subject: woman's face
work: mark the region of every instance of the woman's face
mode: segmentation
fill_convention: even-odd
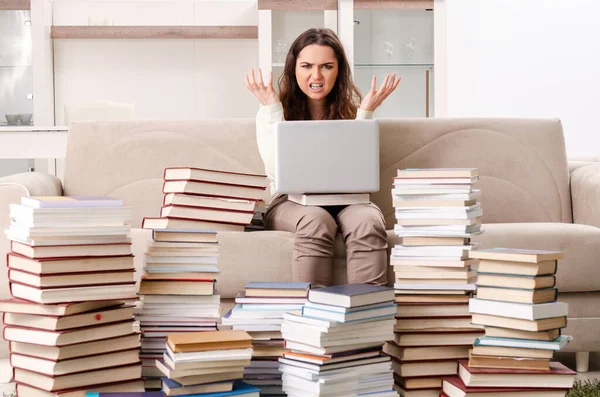
[[[331,47],[323,45],[312,44],[303,48],[298,55],[295,69],[297,82],[301,90],[311,99],[318,100],[323,99],[330,93],[334,86],[338,75],[338,64],[334,51]]]

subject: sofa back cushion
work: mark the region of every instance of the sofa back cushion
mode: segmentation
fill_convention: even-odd
[[[383,211],[389,229],[395,224],[390,191],[397,169],[439,167],[478,167],[481,175],[479,187],[482,191],[483,221],[487,223],[508,222],[571,222],[571,211],[566,154],[561,123],[556,120],[490,119],[381,119],[380,127],[381,190],[371,198]],[[64,185],[65,195],[107,195],[120,198],[133,207],[134,226],[139,226],[144,215],[158,217],[162,199],[162,176],[165,167],[188,166],[223,169],[240,172],[265,173],[256,143],[254,119],[204,119],[191,121],[118,121],[73,123],[69,133]]]

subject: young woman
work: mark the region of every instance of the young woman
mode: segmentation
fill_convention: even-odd
[[[399,84],[400,77],[386,75],[381,87],[376,90],[376,77],[372,78],[371,88],[363,99],[352,80],[349,66],[342,44],[331,29],[309,29],[295,40],[286,57],[284,72],[279,81],[280,95],[275,92],[272,83],[272,72],[265,85],[260,68],[256,77],[253,70],[245,76],[246,87],[256,96],[261,105],[256,118],[258,148],[271,184],[271,192],[274,196],[274,123],[284,120],[369,119],[375,110]],[[345,240],[347,259],[347,275],[349,283],[369,283],[383,285],[387,284],[387,241],[384,218],[379,208],[372,203],[359,205],[318,207],[301,205],[287,200],[286,194],[273,198],[265,216],[265,226],[270,229],[295,232],[293,259],[301,280],[311,282],[314,288],[331,285],[333,274],[332,260],[334,253],[336,236],[339,231]]]

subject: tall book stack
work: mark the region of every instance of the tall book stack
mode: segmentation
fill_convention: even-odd
[[[260,387],[262,396],[285,395],[282,390],[282,380],[278,360],[284,352],[284,342],[281,332],[281,326],[285,312],[300,313],[307,299],[310,283],[296,282],[283,283],[271,282],[250,282],[245,287],[245,291],[236,297],[236,305],[222,318],[222,324],[230,326],[234,329],[245,330],[253,337],[253,354],[251,362],[245,373],[244,380],[248,383]]]
[[[162,388],[167,396],[215,396],[224,397],[233,396],[258,397],[260,390],[241,381],[243,377],[245,367],[249,365],[252,355],[252,337],[244,331],[227,330],[223,331],[202,332],[182,334],[171,334],[167,336],[166,351],[163,358],[157,361],[156,365],[165,376],[162,380]]]
[[[159,218],[144,218],[142,228],[152,229],[152,240],[149,244],[145,258],[145,265],[140,288],[141,301],[136,311],[136,318],[140,323],[142,334],[142,349],[143,373],[148,390],[161,388],[161,374],[154,363],[163,353],[167,334],[215,330],[220,316],[220,298],[213,285],[218,280],[218,267],[219,247],[217,233],[223,231],[244,231],[255,216],[257,207],[261,207],[267,182],[265,176],[192,168],[168,168],[164,170],[163,205]]]
[[[409,169],[399,170],[394,180],[392,195],[396,218],[395,233],[402,238],[402,243],[393,247],[390,261],[395,273],[395,301],[398,306],[394,338],[384,346],[384,351],[392,356],[395,375],[395,389],[405,396],[438,397],[442,384],[442,376],[457,374],[457,359],[468,358],[470,348],[476,338],[483,335],[482,327],[471,323],[468,302],[470,296],[475,289],[477,259],[470,259],[469,254],[476,246],[470,242],[472,235],[480,233],[482,211],[478,198],[481,192],[473,187],[480,177],[477,169],[444,168],[440,169]]]
[[[10,214],[12,221],[6,234],[11,241],[11,251],[7,256],[8,276],[12,298],[0,302],[5,327],[3,336],[10,344],[11,358],[18,395],[37,397],[84,397],[86,390],[142,391],[140,356],[140,337],[134,328],[133,303],[137,299],[130,236],[131,208],[123,206],[122,200],[105,197],[89,197],[23,197],[20,204],[10,204]]]
[[[469,306],[473,323],[485,326],[485,336],[476,339],[469,358],[460,363],[459,378],[444,379],[444,392],[451,396],[461,392],[477,393],[478,388],[488,388],[490,392],[520,395],[525,392],[542,396],[565,396],[572,384],[569,376],[570,372],[558,363],[552,361],[554,352],[564,347],[572,337],[561,335],[561,329],[567,325],[568,304],[556,301],[555,275],[558,260],[562,258],[562,252],[501,248],[472,251],[471,256],[480,260],[477,297],[470,300]],[[496,377],[485,381],[471,381],[472,375],[492,374]],[[524,379],[520,382],[504,383],[501,379]],[[507,386],[517,387],[517,389],[503,390]],[[537,383],[529,379],[540,378]]]
[[[394,292],[391,288],[360,284],[347,284],[319,289],[311,289],[306,303],[301,314],[285,313],[282,328],[282,335],[285,340],[286,351],[280,360],[284,392],[291,397],[343,395],[350,396],[397,397],[397,393],[393,390],[393,374],[390,357],[382,354],[382,346],[384,342],[393,338],[394,316],[396,312],[394,301]]]

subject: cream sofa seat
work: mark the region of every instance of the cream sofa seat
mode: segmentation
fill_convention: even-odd
[[[586,159],[571,164],[567,161],[562,126],[559,120],[492,119],[380,119],[381,190],[371,198],[383,210],[389,230],[393,228],[394,218],[390,190],[397,169],[411,167],[476,167],[480,170],[485,233],[475,239],[485,247],[497,246],[563,250],[566,254],[559,264],[558,277],[559,298],[571,304],[568,332],[576,338],[568,349],[580,351],[600,351],[600,341],[596,331],[600,325],[600,272],[596,271],[600,242],[600,163]],[[108,195],[121,198],[133,208],[134,226],[139,227],[143,216],[158,216],[162,198],[161,190],[163,169],[169,166],[192,166],[262,173],[263,167],[256,144],[254,119],[208,119],[193,121],[136,121],[74,123],[70,129],[63,191],[65,195]],[[291,262],[294,235],[286,232],[267,231],[247,233],[221,233],[219,239],[222,245],[218,289],[223,298],[232,298],[249,280],[276,281],[295,280],[297,273]],[[61,194],[61,184],[52,176],[36,174],[23,174],[0,179],[0,229],[8,225],[8,202],[16,202],[24,194]],[[340,237],[334,260],[336,282],[345,283],[345,261],[344,246]],[[137,265],[139,269],[149,231],[133,230]],[[3,297],[8,297],[5,269],[1,274]],[[0,256],[8,250],[6,239],[0,239]],[[390,230],[389,235],[390,248],[399,241]]]

